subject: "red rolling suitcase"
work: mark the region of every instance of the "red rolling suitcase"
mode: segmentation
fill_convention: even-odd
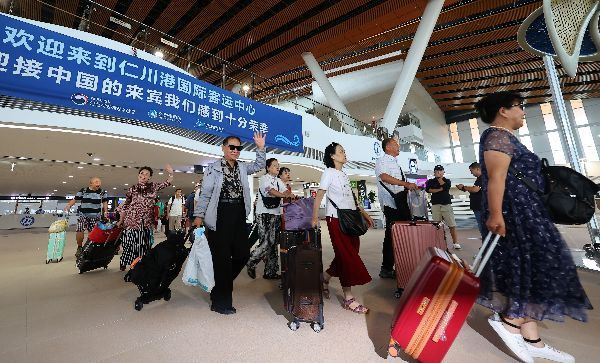
[[[474,263],[477,272],[473,273],[460,262],[457,257],[435,247],[428,249],[410,279],[405,291],[399,303],[393,322],[388,353],[395,358],[402,349],[412,357],[424,363],[433,362],[437,363],[442,361],[465,321],[479,293],[479,276],[497,243],[500,236],[496,236],[490,245],[491,234],[489,234]],[[489,244],[484,258],[484,251]]]
[[[391,232],[392,236],[397,284],[398,289],[395,296],[399,298],[403,290],[407,285],[412,274],[415,270],[421,259],[429,247],[437,247],[444,250],[447,248],[443,224],[424,221],[401,221],[393,224]]]

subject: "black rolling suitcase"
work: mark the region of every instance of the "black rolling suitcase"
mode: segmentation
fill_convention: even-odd
[[[302,322],[310,323],[313,330],[318,333],[324,328],[322,275],[323,273],[321,239],[320,230],[315,229],[300,231],[281,231],[279,236],[284,304],[286,311],[290,313],[293,318],[288,325],[291,330],[297,330]]]
[[[76,258],[76,264],[80,274],[89,271],[101,268],[107,269],[108,266],[114,257],[116,251],[120,244],[120,236],[123,229],[116,227],[110,229],[102,230],[98,223],[90,233],[86,242],[83,246],[81,254]]]
[[[170,300],[171,294],[170,285],[179,274],[186,259],[189,253],[190,249],[185,247],[186,238],[183,232],[179,232],[173,231],[168,234],[166,241],[160,243],[150,250],[142,257],[138,260],[134,261],[130,270],[124,277],[124,281],[134,283],[138,288],[140,292],[140,296],[135,300],[134,307],[138,311],[142,309],[144,305],[156,300],[164,299],[166,301]],[[192,227],[187,237],[193,235],[193,229]]]

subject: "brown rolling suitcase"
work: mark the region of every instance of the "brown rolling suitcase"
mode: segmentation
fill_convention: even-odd
[[[320,230],[315,229],[300,231],[281,231],[279,236],[284,304],[286,311],[290,313],[293,318],[288,325],[291,330],[298,330],[300,321],[310,323],[313,330],[319,333],[324,327],[322,275],[323,271]]]

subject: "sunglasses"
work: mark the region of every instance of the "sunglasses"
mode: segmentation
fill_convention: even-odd
[[[234,151],[232,150],[242,151],[243,147],[243,146],[239,145],[241,146],[232,145],[228,145],[229,149],[229,150]]]

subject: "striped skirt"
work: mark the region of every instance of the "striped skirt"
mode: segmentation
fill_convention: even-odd
[[[120,266],[129,266],[135,258],[143,256],[151,247],[153,239],[153,231],[149,227],[144,229],[125,229],[122,234],[121,238],[122,244],[122,253],[120,257]]]

